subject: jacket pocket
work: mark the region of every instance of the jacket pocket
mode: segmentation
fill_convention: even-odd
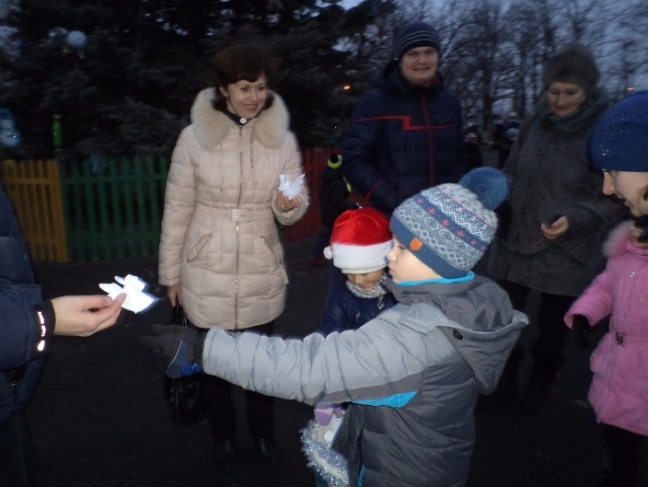
[[[286,285],[289,283],[288,275],[287,274],[284,263],[281,258],[279,254],[275,251],[270,241],[266,237],[262,236],[260,238],[265,245],[267,247],[274,257],[280,270],[283,283]]]
[[[214,233],[210,233],[202,236],[194,246],[190,248],[187,254],[186,262],[185,267],[198,258],[200,254],[204,248],[211,239]]]

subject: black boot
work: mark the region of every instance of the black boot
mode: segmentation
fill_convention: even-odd
[[[545,411],[549,409],[550,403],[551,383],[552,385],[556,375],[554,371],[540,364],[536,361],[531,372],[529,385],[522,397],[520,403],[520,409],[530,413],[537,413]]]
[[[237,459],[238,455],[235,440],[227,438],[222,440],[216,440],[215,445],[215,453],[217,462],[222,465],[229,468],[229,467],[233,466]]]
[[[262,461],[269,464],[274,464],[277,462],[279,455],[275,442],[273,438],[256,438],[254,441],[257,452]]]

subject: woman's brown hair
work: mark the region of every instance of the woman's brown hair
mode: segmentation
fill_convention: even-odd
[[[229,46],[221,50],[212,58],[211,67],[208,74],[210,84],[214,89],[216,97],[213,102],[213,106],[216,110],[223,111],[227,108],[226,99],[218,88],[226,89],[228,85],[242,80],[253,82],[257,80],[261,75],[265,75],[268,86],[272,84],[278,72],[280,60],[270,49],[255,43],[243,43]],[[272,96],[269,96],[263,109],[269,108],[272,103]]]

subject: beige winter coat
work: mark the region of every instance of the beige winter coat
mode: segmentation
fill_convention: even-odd
[[[159,281],[164,286],[181,283],[182,302],[189,319],[197,326],[242,329],[266,323],[278,317],[283,311],[288,280],[275,219],[285,225],[296,223],[305,213],[309,203],[307,187],[303,185],[299,196],[301,207],[288,212],[280,212],[276,205],[280,174],[289,174],[292,181],[302,174],[301,157],[295,137],[289,130],[289,115],[283,100],[275,94],[272,106],[241,127],[210,105],[215,92],[210,88],[199,93],[191,109],[191,124],[181,132],[173,153],[166,189],[159,257]]]

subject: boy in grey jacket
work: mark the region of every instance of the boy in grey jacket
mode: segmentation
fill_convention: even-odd
[[[465,175],[458,184],[443,184],[418,193],[401,204],[390,218],[395,247],[387,254],[392,280],[388,284],[399,303],[358,329],[323,336],[317,332],[299,340],[211,329],[202,343],[192,330],[180,327],[153,326],[154,335],[141,339],[145,345],[172,359],[166,373],[176,377],[199,368],[246,388],[281,398],[298,400],[312,405],[318,402],[351,403],[332,446],[347,458],[349,485],[366,487],[393,486],[461,486],[466,484],[475,437],[474,408],[478,395],[493,391],[509,354],[528,318],[513,309],[505,292],[493,282],[470,271],[491,243],[498,223],[493,210],[504,200],[508,188],[503,174],[493,168],[478,168]]]

